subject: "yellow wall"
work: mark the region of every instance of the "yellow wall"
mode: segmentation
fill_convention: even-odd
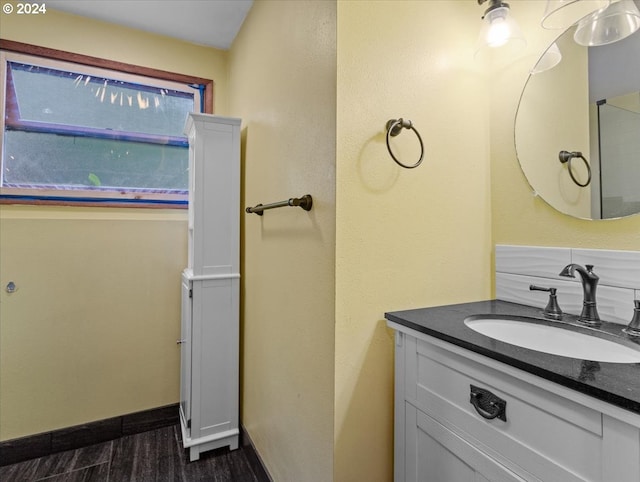
[[[186,211],[179,210],[33,207],[1,205],[0,213],[0,439],[4,440],[175,403],[179,396],[179,352],[174,342],[179,338],[180,297],[180,272],[186,265]],[[227,114],[228,95],[227,53],[133,30],[56,12],[50,9],[42,16],[0,15],[0,34],[2,38],[214,79],[217,113]],[[19,287],[17,292],[9,294],[3,289],[11,279]]]
[[[385,326],[384,313],[388,311],[483,299],[490,295],[491,258],[489,189],[489,109],[488,82],[481,65],[472,61],[481,10],[475,1],[366,2],[338,1],[338,57],[337,178],[335,412],[335,481],[392,481],[393,413],[393,335]],[[400,117],[412,120],[424,139],[426,153],[423,164],[410,171],[397,166],[386,151],[385,122]],[[393,143],[408,164],[417,160],[414,134],[405,130]]]
[[[609,220],[593,221],[577,219],[560,213],[548,205],[540,197],[534,197],[517,161],[513,137],[513,125],[519,97],[528,75],[528,71],[545,48],[554,41],[559,32],[542,29],[539,22],[544,10],[544,3],[536,0],[513,1],[512,9],[528,41],[527,49],[520,57],[494,66],[492,73],[491,92],[491,149],[492,231],[494,244],[508,244],[640,250],[640,216],[636,215],[619,220]]]
[[[1,330],[0,424],[3,439],[9,439],[178,402],[179,361],[175,341],[179,336],[179,288],[179,274],[185,263],[185,224],[182,213],[127,211],[126,216],[119,212],[54,208],[48,210],[1,206],[0,245],[1,280],[0,305]],[[19,289],[13,294],[6,293],[4,288],[11,279]]]
[[[231,112],[243,120],[243,199],[245,207],[311,194],[314,208],[309,212],[290,207],[268,211],[261,216],[243,215],[242,298],[243,302],[241,418],[274,480],[302,482],[330,481],[333,468],[334,270],[335,251],[335,108],[336,88],[335,25],[336,3],[321,1],[259,1],[254,4],[230,53]]]
[[[490,247],[487,78],[479,65],[470,64],[475,37],[476,7],[472,2],[256,2],[230,52],[231,110],[244,119],[244,199],[247,206],[309,191],[317,202],[312,213],[267,212],[262,219],[252,216],[244,218],[243,281],[244,285],[242,419],[275,480],[387,481],[392,473],[393,343],[390,331],[385,328],[383,313],[389,310],[485,298],[490,295]],[[410,172],[397,167],[386,152],[383,129],[387,119],[401,115],[413,120],[424,137],[427,153],[423,166]],[[402,154],[416,157],[412,135],[406,132],[396,146]],[[337,70],[332,51],[337,34]],[[334,182],[338,202],[333,206]]]

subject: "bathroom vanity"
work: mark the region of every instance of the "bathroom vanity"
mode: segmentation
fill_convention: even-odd
[[[388,326],[395,330],[395,481],[528,481],[557,482],[595,481],[608,482],[638,482],[640,478],[640,364],[596,362],[552,355],[519,347],[481,335],[465,325],[464,319],[477,314],[541,317],[541,309],[503,301],[487,301],[387,313]]]
[[[226,446],[236,450],[239,440],[239,225],[240,201],[240,119],[201,114],[190,114],[184,130],[189,140],[188,266],[182,273],[182,297],[181,338],[178,342],[181,348],[180,405],[180,416],[183,446],[190,451],[190,460],[197,460],[201,452]]]

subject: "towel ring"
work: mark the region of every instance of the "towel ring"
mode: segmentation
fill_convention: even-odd
[[[590,166],[588,162],[581,152],[571,152],[563,150],[559,152],[559,159],[561,163],[568,163],[568,168],[569,174],[571,178],[575,184],[581,187],[585,187],[589,185],[591,180],[591,170]],[[578,158],[582,159],[587,169],[588,175],[588,179],[584,184],[579,182],[574,175],[572,170],[571,161],[574,158]]]
[[[422,162],[424,154],[424,147],[422,139],[418,131],[413,126],[412,122],[409,120],[404,120],[401,118],[397,119],[392,119],[387,122],[386,126],[387,130],[386,139],[387,148],[393,160],[403,168],[410,169],[418,167]],[[419,141],[421,150],[419,159],[414,165],[408,165],[404,164],[398,160],[392,151],[390,144],[390,137],[394,137],[400,134],[403,128],[410,129],[414,131]]]

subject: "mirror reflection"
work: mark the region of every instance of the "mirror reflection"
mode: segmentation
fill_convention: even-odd
[[[585,219],[611,219],[640,213],[640,30],[628,37],[612,44],[589,48],[578,45],[573,39],[575,27],[571,27],[547,50],[557,58],[556,48],[561,52],[561,60],[550,68],[536,72],[535,65],[522,93],[515,121],[515,139],[518,158],[523,171],[534,191],[553,207],[566,214]],[[561,163],[561,151],[582,155]],[[543,65],[543,56],[537,65]]]

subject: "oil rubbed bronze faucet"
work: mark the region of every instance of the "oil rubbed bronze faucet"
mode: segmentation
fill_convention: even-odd
[[[599,278],[593,271],[593,265],[585,265],[585,268],[576,264],[569,264],[558,274],[561,276],[575,278],[575,272],[577,271],[581,277],[584,296],[583,301],[583,309],[578,321],[588,325],[595,325],[599,324],[600,320],[597,310],[596,299],[596,289]]]

